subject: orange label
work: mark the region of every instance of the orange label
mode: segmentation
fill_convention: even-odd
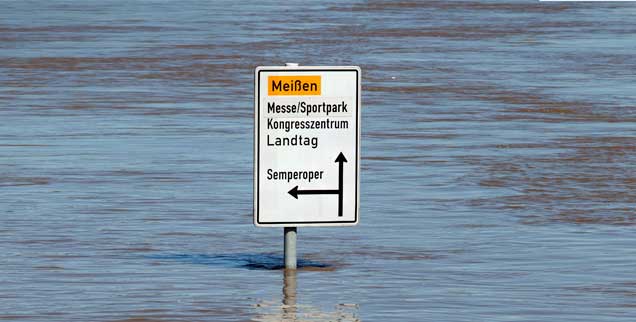
[[[321,76],[317,75],[310,75],[306,76],[268,76],[268,96],[283,95],[321,95]]]

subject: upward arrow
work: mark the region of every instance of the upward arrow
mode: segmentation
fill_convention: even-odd
[[[338,216],[341,217],[343,216],[343,163],[347,162],[347,160],[341,151],[335,161],[335,162],[339,163],[339,184],[338,189],[328,190],[299,190],[297,185],[288,192],[288,193],[295,198],[298,199],[298,195],[323,194],[338,194]]]
[[[338,216],[342,218],[343,212],[343,163],[347,162],[346,158],[345,157],[341,151],[340,153],[335,161],[335,162],[339,163],[339,178],[338,199]]]

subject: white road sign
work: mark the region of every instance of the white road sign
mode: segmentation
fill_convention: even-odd
[[[360,67],[337,67],[295,66],[291,67],[258,67],[255,71],[255,132],[254,193],[254,225],[263,227],[322,226],[349,226],[358,224],[359,194],[359,177],[361,74]]]

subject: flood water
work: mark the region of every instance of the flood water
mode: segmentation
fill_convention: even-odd
[[[636,5],[629,3],[540,3],[536,1],[366,1],[362,2],[238,1],[13,1],[0,3],[0,321],[634,321],[636,317],[636,24]],[[282,229],[256,229],[252,224],[253,70],[257,65],[283,65],[286,61],[309,65],[359,65],[363,72],[363,97],[360,225],[352,228],[299,228],[300,271],[283,274]]]

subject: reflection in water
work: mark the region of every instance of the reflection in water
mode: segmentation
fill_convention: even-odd
[[[297,270],[284,269],[283,294],[283,321],[297,321],[296,295],[297,287]]]
[[[258,313],[254,320],[255,321],[271,322],[276,321],[294,322],[311,321],[335,321],[352,322],[361,321],[358,316],[358,304],[348,304],[340,303],[335,305],[335,310],[330,312],[321,310],[320,308],[310,305],[305,305],[297,303],[297,270],[284,270],[283,277],[283,296],[281,302],[275,301],[261,301],[254,306]]]

